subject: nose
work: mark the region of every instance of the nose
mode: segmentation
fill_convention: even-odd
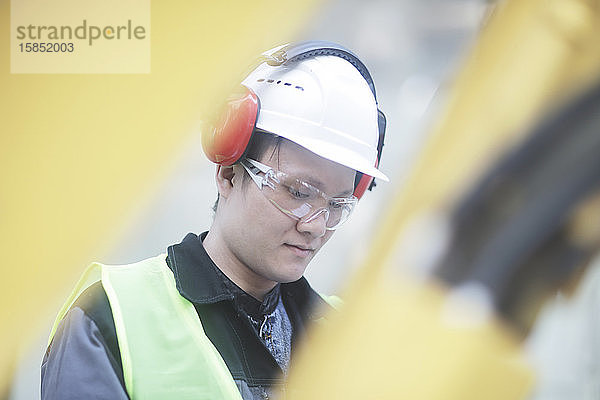
[[[318,238],[324,236],[326,232],[326,224],[329,216],[329,212],[326,208],[322,208],[318,210],[312,215],[307,218],[299,220],[297,224],[297,230],[300,232],[307,232],[311,234],[311,236]]]

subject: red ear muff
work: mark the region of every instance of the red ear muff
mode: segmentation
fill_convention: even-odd
[[[258,98],[254,92],[244,86],[241,94],[237,94],[228,100],[224,110],[217,122],[212,129],[205,130],[202,134],[202,143],[203,149],[208,159],[217,164],[227,166],[235,164],[244,154],[253,132],[258,115],[259,107],[259,103]]]
[[[357,171],[357,175],[355,179],[355,187],[353,195],[359,199],[363,196],[367,189],[372,190],[372,186],[375,186],[374,178],[371,176],[358,172]],[[379,159],[376,159],[375,165],[376,169],[378,167]]]
[[[355,186],[354,192],[353,194],[359,199],[363,196],[366,191],[371,185],[374,179],[373,177],[357,172],[357,175],[360,174],[360,179],[359,177],[358,182]]]
[[[355,182],[354,195],[359,199],[363,196],[367,189],[370,190],[376,185],[373,177],[358,172],[356,173]],[[375,168],[377,168],[380,160],[384,143],[386,127],[387,124],[385,115],[382,111],[378,109],[378,128],[379,132],[377,150],[377,157],[375,163]]]

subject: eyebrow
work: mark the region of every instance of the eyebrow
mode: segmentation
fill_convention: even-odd
[[[282,171],[279,158],[278,157],[276,170],[283,172],[289,176],[307,183],[317,188],[318,189],[324,191],[320,188],[323,188],[324,184],[321,180],[313,176],[304,174],[303,173],[297,174],[293,172]],[[335,195],[329,196],[333,198],[343,197],[347,197],[354,193],[354,186],[352,189],[348,189]],[[264,164],[271,168],[276,168],[266,164]],[[271,155],[270,160],[273,155]]]
[[[325,187],[324,186],[323,182],[318,179],[311,176],[296,176],[296,178],[301,180],[323,191],[321,188]],[[343,197],[347,197],[352,194],[353,194],[353,189],[349,189],[335,195],[329,196],[333,198]],[[289,174],[292,176],[294,175]]]

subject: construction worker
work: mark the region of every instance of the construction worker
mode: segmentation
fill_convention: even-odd
[[[244,94],[229,101],[224,117],[209,132],[203,132],[203,148],[209,159],[217,164],[215,177],[218,193],[213,223],[208,232],[187,235],[181,243],[170,246],[165,254],[123,267],[91,264],[57,318],[42,365],[42,399],[264,399],[282,386],[294,350],[306,327],[330,308],[329,300],[316,293],[302,276],[309,262],[351,214],[355,205],[374,178],[388,179],[377,169],[385,130],[385,116],[378,110],[373,82],[362,62],[347,49],[329,42],[306,42],[278,47],[265,53],[260,63],[243,82]]]

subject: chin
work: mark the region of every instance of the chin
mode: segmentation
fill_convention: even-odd
[[[303,275],[305,271],[306,267],[305,266],[297,270],[287,271],[287,272],[276,277],[275,281],[279,282],[280,283],[287,283],[294,282],[300,279]]]
[[[280,280],[279,283],[289,283],[294,282],[298,280],[302,277],[303,274],[301,274],[296,276],[283,279]]]

